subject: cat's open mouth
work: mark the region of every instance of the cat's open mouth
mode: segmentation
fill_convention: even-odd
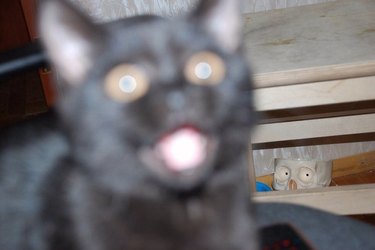
[[[192,127],[183,127],[174,131],[163,136],[157,143],[155,147],[156,154],[171,171],[180,172],[187,171],[198,167],[204,162],[207,155],[207,147],[208,141],[207,137],[194,128]]]
[[[144,163],[154,172],[163,179],[167,181],[173,179],[173,183],[180,182],[183,184],[189,184],[197,181],[210,171],[215,156],[217,145],[216,140],[204,133],[196,127],[188,125],[184,125],[167,132],[158,139],[153,146],[142,150],[141,157]]]

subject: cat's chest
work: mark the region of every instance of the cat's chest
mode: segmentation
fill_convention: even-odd
[[[203,195],[183,200],[175,198],[155,199],[133,196],[129,196],[125,199],[118,199],[114,197],[106,197],[86,189],[81,189],[80,201],[73,209],[73,215],[76,219],[75,229],[78,235],[85,234],[90,231],[90,235],[94,235],[99,244],[93,249],[121,249],[116,247],[121,246],[127,249],[150,249],[150,245],[155,246],[151,249],[176,249],[175,246],[187,246],[194,249],[229,249],[227,248],[219,248],[220,244],[230,244],[233,232],[241,216],[246,214],[245,207],[239,206],[238,202],[233,200],[235,196],[217,196]],[[87,243],[91,247],[92,242]],[[108,237],[112,240],[107,242]]]

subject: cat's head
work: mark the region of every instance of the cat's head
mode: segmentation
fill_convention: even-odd
[[[177,190],[188,190],[201,185],[218,173],[231,168],[233,163],[245,153],[248,140],[248,133],[252,123],[252,105],[250,73],[244,58],[241,42],[242,38],[241,27],[242,20],[238,0],[202,0],[191,14],[169,20],[148,16],[136,17],[102,25],[95,24],[71,5],[63,1],[45,0],[41,4],[40,23],[41,37],[52,63],[56,68],[64,82],[64,90],[58,104],[60,114],[64,120],[72,141],[76,156],[90,175],[102,185],[121,192],[138,186],[149,187],[163,186]]]

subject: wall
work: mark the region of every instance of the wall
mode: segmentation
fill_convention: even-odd
[[[153,13],[165,16],[173,16],[186,11],[196,4],[197,0],[70,0],[78,4],[92,16],[98,20],[104,20],[104,21],[116,19],[123,17],[146,13]],[[335,0],[243,0],[244,9],[244,13],[256,12],[298,6],[318,3],[331,1]]]

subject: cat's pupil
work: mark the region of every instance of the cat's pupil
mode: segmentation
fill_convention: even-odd
[[[202,80],[206,80],[209,79],[212,74],[212,70],[211,65],[205,62],[201,62],[197,64],[195,68],[195,74],[197,77],[198,78]]]
[[[129,75],[124,75],[119,81],[119,86],[121,90],[122,91],[126,93],[130,93],[134,92],[137,86],[137,82],[135,78]]]

